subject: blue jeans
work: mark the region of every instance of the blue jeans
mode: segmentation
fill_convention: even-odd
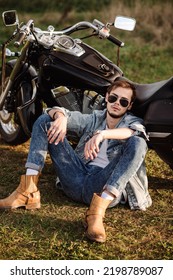
[[[75,151],[66,139],[57,145],[48,143],[47,136],[47,132],[50,126],[51,118],[45,114],[40,117],[36,121],[33,128],[29,152],[26,164],[26,168],[31,168],[40,171],[43,169],[48,150],[49,151],[56,173],[60,180],[63,190],[66,195],[74,200],[90,204],[93,194],[102,192],[104,187],[118,198],[121,195],[131,177],[135,175],[137,171],[140,167],[144,160],[147,148],[145,140],[137,136],[132,136],[124,142],[121,154],[118,158],[116,157],[104,168],[88,164],[84,164]]]

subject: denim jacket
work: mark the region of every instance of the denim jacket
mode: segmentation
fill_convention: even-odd
[[[106,109],[102,111],[98,110],[94,111],[93,114],[83,114],[77,111],[65,111],[68,118],[67,127],[68,132],[75,132],[80,139],[78,144],[76,148],[76,151],[79,157],[86,163],[90,161],[85,159],[84,154],[84,150],[85,144],[94,134],[98,130],[104,130],[106,127],[106,115],[107,111]],[[121,119],[115,128],[129,127],[133,130],[135,135],[138,135],[147,139],[147,136],[143,124],[143,120],[139,118],[128,112]],[[122,142],[126,140],[121,140],[109,139],[108,144],[107,155],[110,162],[112,158],[116,154],[116,150],[120,148],[122,143]]]
[[[67,122],[67,131],[75,133],[80,139],[76,148],[76,152],[80,158],[85,162],[83,163],[87,163],[91,160],[86,160],[84,156],[84,150],[85,144],[93,135],[97,130],[104,130],[106,127],[106,118],[107,110],[97,110],[90,114],[83,114],[77,111],[68,111],[67,109],[61,108],[68,119]],[[137,209],[146,210],[152,203],[150,196],[148,192],[148,183],[144,161],[143,163],[135,175],[129,181],[125,188],[123,193],[125,198],[127,198],[129,205],[131,209]],[[143,124],[143,120],[135,116],[131,113],[127,112],[121,119],[115,128],[121,128],[126,127],[130,128],[134,130],[134,134],[144,138],[144,139],[148,140]],[[116,151],[118,152],[124,140],[120,140],[110,139],[108,142],[107,155],[110,162],[112,157],[116,155]],[[110,207],[117,205],[121,200],[121,196],[112,202]]]

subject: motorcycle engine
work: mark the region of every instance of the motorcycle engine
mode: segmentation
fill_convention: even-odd
[[[92,113],[93,110],[99,110],[104,108],[105,106],[105,98],[101,95],[94,91],[86,90],[84,92],[80,90],[79,91],[68,88],[64,86],[60,86],[51,90],[54,97],[58,105],[59,106],[64,107],[69,110],[72,111],[79,111],[83,113]]]

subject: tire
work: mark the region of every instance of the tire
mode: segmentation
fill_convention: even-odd
[[[4,141],[10,145],[19,145],[27,141],[30,137],[30,135],[27,135],[23,129],[20,123],[19,117],[18,117],[16,112],[14,113],[9,113],[4,106],[2,111],[0,111],[0,131],[1,137]],[[7,64],[6,65],[6,72],[5,83],[7,83],[11,72],[12,70],[12,66]],[[25,98],[29,99],[32,93],[30,92],[28,93],[27,93]],[[17,93],[17,96],[20,96],[20,86]],[[0,92],[2,91],[2,87],[0,84]],[[28,101],[28,100],[25,100],[25,102]]]
[[[11,113],[10,114],[4,110],[0,111],[0,131],[1,137],[7,144],[12,145],[19,145],[26,142],[30,137],[27,135],[26,135],[21,126],[17,124],[13,121],[14,119],[14,115],[15,114]]]

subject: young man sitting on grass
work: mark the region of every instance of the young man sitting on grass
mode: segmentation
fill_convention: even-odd
[[[95,111],[91,114],[83,114],[77,111],[69,111],[64,108],[56,107],[51,109],[47,109],[46,113],[39,117],[35,123],[33,129],[29,152],[26,164],[26,174],[21,176],[21,180],[19,185],[15,191],[8,197],[0,200],[0,209],[24,207],[28,209],[40,208],[40,193],[37,187],[39,175],[43,169],[47,152],[49,152],[58,177],[64,192],[67,196],[76,201],[88,204],[89,208],[86,213],[85,221],[86,227],[86,236],[91,240],[99,242],[106,242],[106,235],[103,223],[103,218],[108,207],[112,207],[123,201],[127,201],[131,209],[137,209],[144,210],[151,205],[151,200],[148,190],[148,184],[144,161],[147,149],[145,128],[141,119],[133,115],[130,111],[135,98],[135,87],[126,81],[116,81],[108,88],[106,96],[107,107],[103,110]],[[71,146],[66,138],[66,134],[71,131],[76,133],[80,138],[79,142],[75,150]]]

